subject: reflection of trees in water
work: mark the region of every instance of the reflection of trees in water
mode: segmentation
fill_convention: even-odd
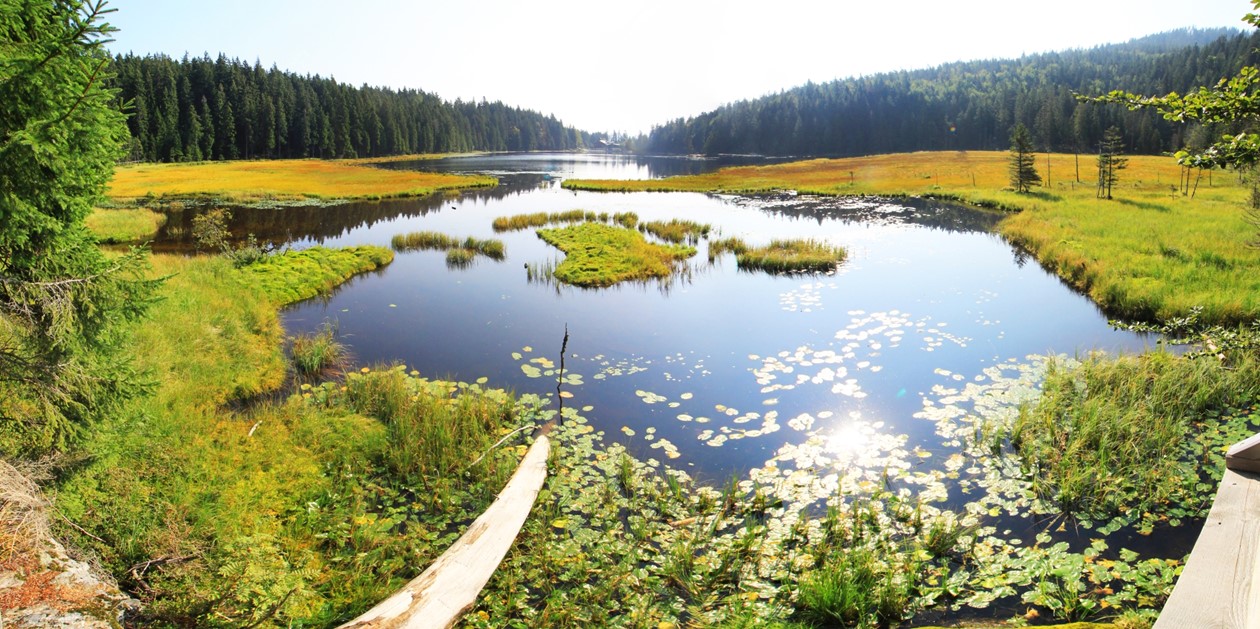
[[[788,195],[760,195],[736,200],[739,204],[760,209],[767,212],[793,218],[815,220],[820,224],[825,220],[838,220],[853,223],[892,225],[898,224],[915,225],[957,233],[992,232],[995,225],[1003,218],[1004,214],[935,200],[919,198],[886,199],[874,198],[794,196]]]
[[[427,215],[455,202],[500,200],[551,184],[540,175],[510,175],[502,177],[500,186],[449,193],[437,193],[426,197],[375,201],[355,201],[337,205],[285,206],[270,208],[231,207],[232,217],[229,227],[234,240],[242,241],[251,233],[262,243],[280,245],[307,239],[319,242],[342,236],[353,230],[374,225],[379,222]],[[189,206],[180,211],[167,212],[168,220],[156,237],[153,248],[159,251],[190,251],[195,244],[192,238],[192,221],[196,216],[218,205]]]

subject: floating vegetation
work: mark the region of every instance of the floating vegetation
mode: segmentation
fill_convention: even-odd
[[[679,266],[678,262],[694,255],[695,248],[679,245],[663,245],[647,242],[640,233],[630,229],[597,223],[584,223],[561,228],[538,230],[538,236],[565,253],[567,257],[554,269],[553,276],[561,282],[584,287],[601,287],[632,280],[662,279],[670,277]]]
[[[472,250],[463,248],[456,248],[447,250],[446,255],[446,263],[449,267],[460,268],[470,265],[475,258],[476,253]]]
[[[677,244],[684,243],[695,246],[703,238],[707,238],[711,230],[711,226],[707,224],[702,224],[686,220],[672,219],[668,221],[651,221],[638,224],[639,230],[671,243]]]

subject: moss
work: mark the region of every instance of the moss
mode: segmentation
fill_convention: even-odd
[[[358,246],[335,249],[317,247],[268,256],[239,270],[250,284],[257,286],[277,305],[286,305],[321,294],[340,284],[356,274],[376,269],[392,261],[394,254],[389,249],[373,246]]]

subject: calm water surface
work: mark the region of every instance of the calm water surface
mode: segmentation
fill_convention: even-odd
[[[487,172],[502,178],[498,188],[433,199],[238,213],[238,227],[293,246],[387,244],[395,234],[423,230],[504,240],[508,256],[502,263],[482,258],[466,269],[448,269],[442,251],[401,252],[384,270],[358,277],[325,298],[297,305],[284,313],[285,327],[295,335],[334,321],[358,363],[398,362],[427,376],[473,381],[485,376],[491,386],[542,394],[555,392],[554,378],[530,376],[558,359],[565,327],[570,334],[567,370],[582,377],[567,405],[583,407],[594,426],[643,456],[666,460],[703,478],[724,478],[762,465],[784,446],[819,434],[844,449],[846,440],[865,440],[871,431],[907,436],[906,448],[943,451],[935,423],[915,417],[935,389],[984,380],[983,370],[1034,354],[1140,350],[1153,340],[1112,328],[1096,307],[990,231],[1000,216],[933,202],[809,198],[783,194],[751,199],[690,193],[588,193],[563,190],[559,181],[571,177],[643,178],[712,169],[714,162],[593,155],[532,155],[461,158],[391,165],[457,172]],[[834,274],[776,276],[738,271],[732,256],[708,264],[703,243],[687,274],[669,283],[626,284],[604,289],[583,289],[529,281],[524,266],[563,257],[529,231],[495,235],[490,226],[496,216],[573,209],[637,213],[642,220],[681,218],[712,224],[719,236],[738,236],[756,245],[774,238],[815,237],[848,248],[850,258]]]

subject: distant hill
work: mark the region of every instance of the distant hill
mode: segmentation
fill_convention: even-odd
[[[167,56],[116,56],[114,84],[131,113],[128,123],[132,138],[131,159],[151,161],[194,161],[203,160],[312,157],[337,158],[471,151],[571,150],[596,144],[602,136],[581,132],[549,116],[495,102],[449,102],[420,90],[395,90],[366,86],[356,87],[318,76],[303,76],[219,56],[213,60],[207,56],[174,60]]]
[[[801,86],[756,99],[737,102],[691,118],[681,118],[654,128],[636,147],[642,152],[662,154],[759,154],[783,156],[846,156],[924,150],[1000,150],[1008,147],[1011,128],[1020,121],[1033,131],[1039,150],[1095,151],[1104,131],[1114,124],[1122,129],[1127,152],[1153,154],[1205,143],[1231,129],[1191,127],[1170,123],[1152,113],[1077,102],[1072,93],[1098,95],[1118,88],[1138,93],[1161,94],[1212,84],[1255,62],[1260,33],[1221,29],[1183,29],[1099,47],[1023,56],[1017,59],[958,62],[922,70],[893,72]]]

